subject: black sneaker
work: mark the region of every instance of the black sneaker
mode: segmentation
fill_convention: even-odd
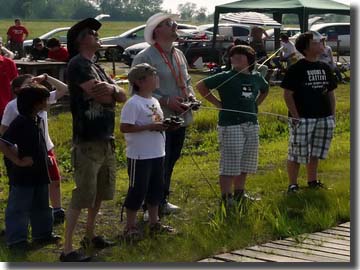
[[[262,200],[258,197],[253,196],[243,190],[239,192],[234,191],[234,197],[233,195],[234,200],[238,203],[243,203],[259,201]]]
[[[308,184],[309,188],[316,189],[321,188],[325,188],[324,184],[317,180],[312,181],[308,182]]]
[[[155,222],[157,223],[151,224],[149,226],[150,234],[154,235],[155,234],[160,234],[164,233],[173,235],[177,234],[177,230],[174,228],[170,226],[161,224],[160,222]]]
[[[92,247],[98,249],[102,249],[116,245],[115,244],[115,242],[110,241],[106,240],[103,236],[96,236],[90,240],[89,238],[85,236],[80,242],[81,246],[82,246],[85,248]]]
[[[29,250],[30,246],[29,242],[28,242],[26,240],[12,244],[8,245],[8,248],[12,251],[24,251]]]
[[[61,254],[59,258],[61,262],[87,262],[91,260],[91,256],[87,256],[82,254],[77,251],[73,251],[67,254],[66,255],[63,251]]]
[[[290,193],[295,193],[299,191],[299,187],[298,184],[292,184],[288,186],[288,188],[287,192]]]
[[[65,220],[65,210],[62,208],[58,210],[53,213],[54,220],[53,223],[54,225],[63,224]]]
[[[120,236],[120,240],[121,239],[127,242],[136,242],[142,239],[142,234],[138,228],[138,227],[135,226],[130,228],[125,228],[122,235]]]

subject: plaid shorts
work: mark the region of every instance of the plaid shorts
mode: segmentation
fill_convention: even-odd
[[[335,122],[333,116],[329,116],[324,118],[301,118],[299,123],[295,126],[290,124],[289,127],[290,132],[288,152],[288,160],[293,161],[300,163],[309,163],[311,157],[316,157],[321,159],[325,159],[327,155],[333,135],[335,127]]]
[[[238,125],[228,126],[218,126],[218,134],[220,150],[220,175],[229,176],[234,176],[239,175],[242,173],[256,173],[258,161],[259,131],[259,125],[249,122]]]

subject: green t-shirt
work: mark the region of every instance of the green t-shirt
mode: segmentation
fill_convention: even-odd
[[[223,109],[235,110],[253,113],[257,113],[257,106],[256,101],[260,93],[268,91],[269,85],[262,76],[257,72],[250,74],[239,73],[226,83],[217,89],[218,90]],[[257,123],[257,118],[256,114],[250,114],[237,112],[221,111],[219,113],[219,126],[225,126],[236,125],[247,122]],[[207,88],[212,89],[216,88],[238,72],[234,70],[230,70],[214,75],[203,80],[203,81]]]

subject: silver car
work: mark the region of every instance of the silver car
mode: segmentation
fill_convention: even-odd
[[[117,60],[120,60],[122,54],[126,48],[132,45],[139,43],[144,42],[144,34],[145,24],[144,24],[131,29],[117,36],[105,37],[100,39],[103,45],[117,45]],[[196,30],[197,26],[185,24],[178,24],[178,29],[192,29]],[[105,57],[111,59],[111,57],[108,52],[105,52]]]

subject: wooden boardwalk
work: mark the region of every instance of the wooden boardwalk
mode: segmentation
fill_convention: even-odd
[[[336,227],[319,232],[299,235],[296,240],[293,238],[288,238],[281,240],[273,241],[260,245],[244,248],[246,249],[237,250],[227,253],[220,254],[198,261],[201,262],[285,262],[289,263],[296,262],[342,262],[340,263],[350,262],[350,222],[341,224]]]

